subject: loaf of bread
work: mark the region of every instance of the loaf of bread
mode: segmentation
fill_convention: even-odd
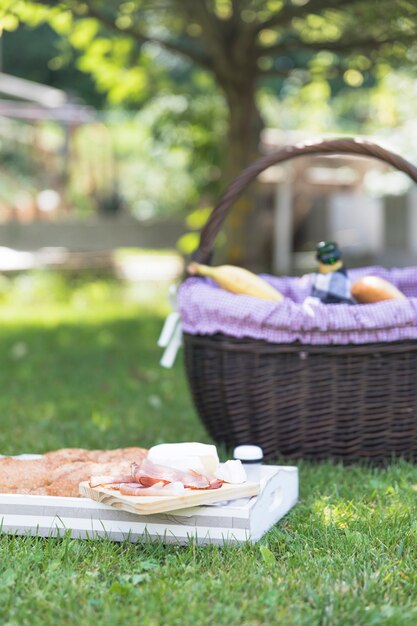
[[[395,286],[385,279],[373,276],[366,276],[358,280],[352,285],[351,291],[352,297],[360,304],[374,303],[385,300],[398,299],[405,300],[406,298],[404,294],[398,290]]]

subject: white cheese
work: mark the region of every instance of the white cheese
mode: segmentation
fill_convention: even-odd
[[[240,484],[246,482],[247,476],[244,468],[240,460],[230,460],[225,463],[221,465],[215,475],[218,479],[222,480],[227,483],[236,484]]]
[[[185,471],[189,470],[193,470],[203,474],[215,474],[219,467],[219,461],[217,451],[214,445],[205,444],[194,442],[183,442],[185,443],[159,444],[149,449],[147,457],[151,462],[171,467]]]

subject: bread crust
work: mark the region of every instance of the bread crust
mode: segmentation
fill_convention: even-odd
[[[386,300],[399,299],[403,300],[406,299],[405,295],[392,284],[388,281],[379,277],[371,276],[366,276],[357,280],[351,287],[351,294],[356,301],[361,304],[374,303]]]
[[[143,448],[131,447],[112,450],[89,450],[78,448],[72,448],[62,449],[46,453],[40,459],[24,460],[10,457],[0,458],[0,493],[9,493],[33,495],[46,495],[70,497],[79,497],[78,488],[80,482],[87,480],[93,475],[130,473],[130,467],[133,462],[140,462],[145,456],[148,451]]]

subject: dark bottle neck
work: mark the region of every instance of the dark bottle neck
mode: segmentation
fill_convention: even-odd
[[[328,264],[318,263],[318,269],[320,273],[326,274],[334,272],[344,268],[344,264],[342,260],[340,260],[335,263],[331,265]]]

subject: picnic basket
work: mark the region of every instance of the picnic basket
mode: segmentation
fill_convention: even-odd
[[[201,419],[214,440],[228,447],[250,443],[262,446],[266,460],[282,456],[287,458],[332,459],[349,462],[359,460],[384,462],[395,456],[402,456],[412,460],[417,459],[417,338],[397,341],[384,341],[356,344],[311,345],[299,342],[275,343],[248,337],[236,337],[221,333],[207,334],[192,334],[185,331],[183,335],[186,371],[193,399]],[[251,182],[268,167],[304,155],[326,155],[349,154],[376,158],[405,173],[417,183],[417,168],[401,157],[375,144],[356,139],[335,139],[285,147],[254,162],[233,181],[212,212],[200,235],[200,243],[192,258],[200,263],[210,263],[216,237],[234,202]],[[411,295],[417,297],[417,267],[415,290]],[[188,278],[182,285],[197,279]]]

